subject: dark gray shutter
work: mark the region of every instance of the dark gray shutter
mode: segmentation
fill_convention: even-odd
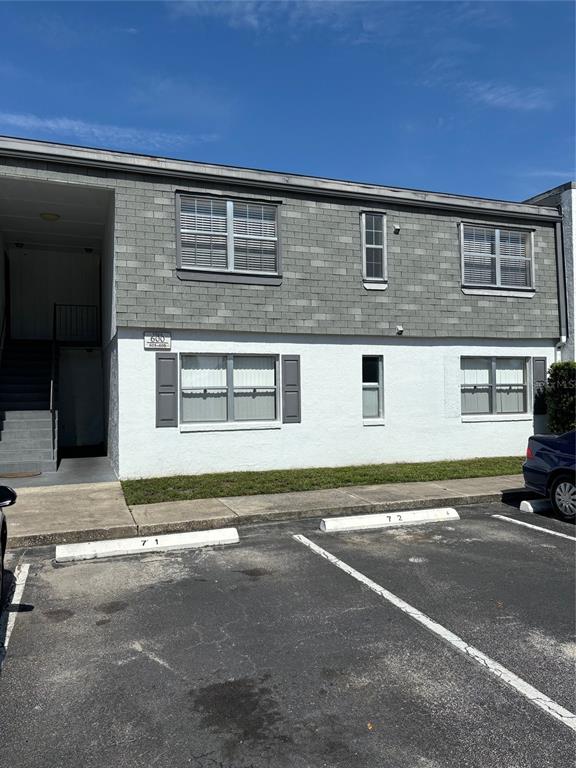
[[[300,375],[300,356],[282,356],[282,401],[283,423],[299,423],[301,419]]]
[[[533,401],[533,413],[536,415],[544,415],[547,411],[546,404],[545,391],[547,380],[547,358],[532,358],[532,365]]]
[[[176,353],[158,352],[156,356],[156,427],[178,427],[178,369]]]

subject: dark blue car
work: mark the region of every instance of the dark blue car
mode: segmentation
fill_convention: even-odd
[[[526,487],[544,496],[549,496],[551,503],[556,514],[565,521],[576,522],[576,461],[575,457],[576,441],[576,429],[561,435],[535,435],[529,438],[525,462],[523,464],[523,473]]]

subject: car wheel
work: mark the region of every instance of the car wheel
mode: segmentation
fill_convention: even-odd
[[[574,522],[576,519],[576,485],[572,476],[564,475],[555,479],[552,484],[550,492],[550,499],[555,513],[562,519],[568,522]]]

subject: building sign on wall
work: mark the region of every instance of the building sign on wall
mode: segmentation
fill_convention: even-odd
[[[148,350],[171,350],[171,333],[163,331],[144,331],[144,348]]]

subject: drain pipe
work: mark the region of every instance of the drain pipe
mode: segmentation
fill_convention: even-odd
[[[555,223],[555,234],[556,256],[559,321],[559,329],[560,333],[558,342],[554,348],[554,361],[558,362],[561,356],[561,351],[566,344],[568,332],[568,323],[567,310],[565,268],[563,242],[563,231],[561,222]]]
[[[566,344],[567,340],[567,336],[561,336],[558,343],[554,346],[554,362],[559,362],[561,359],[561,352]]]

